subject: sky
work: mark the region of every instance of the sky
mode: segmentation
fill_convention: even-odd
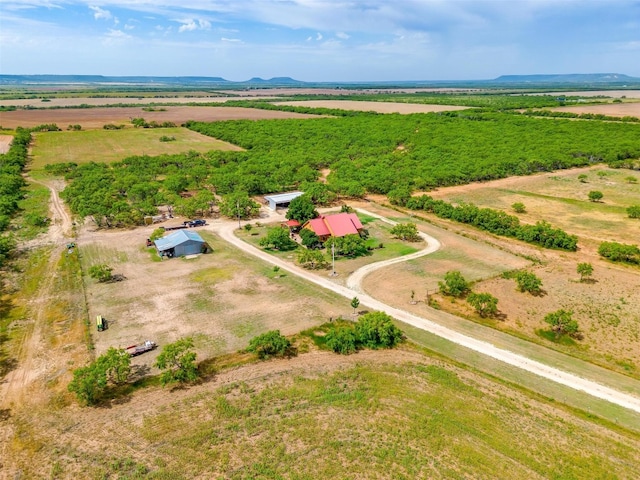
[[[240,81],[256,78],[291,77],[301,81],[328,82],[450,80],[491,79],[503,75],[582,73],[619,73],[640,77],[640,0],[119,0],[115,1],[43,0],[0,0],[0,74],[77,74],[119,76],[208,76]]]

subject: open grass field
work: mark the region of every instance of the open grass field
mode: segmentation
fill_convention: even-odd
[[[411,349],[386,352],[365,352],[347,357],[312,351],[293,360],[279,360],[224,371],[195,387],[173,391],[153,386],[107,408],[41,410],[36,418],[23,411],[13,419],[19,434],[11,447],[12,460],[25,478],[225,478],[236,479],[259,478],[307,479],[489,478],[633,478],[640,459],[640,436],[611,425],[603,424],[544,399]]]
[[[56,123],[61,129],[66,129],[70,125],[80,124],[83,129],[102,129],[105,124],[130,125],[131,118],[143,118],[149,122],[155,121],[161,123],[167,121],[180,125],[190,120],[199,121],[242,120],[301,118],[317,118],[317,115],[310,115],[291,112],[234,107],[184,106],[166,106],[151,112],[143,110],[143,107],[84,108],[45,109],[41,110],[20,110],[0,112],[0,125],[4,128],[15,128],[19,126],[29,128],[44,124]]]
[[[304,107],[336,109],[355,111],[373,111],[379,113],[399,113],[403,114],[420,113],[425,113],[461,110],[468,109],[469,107],[445,105],[433,105],[404,103],[342,100],[309,100],[305,101],[271,102],[278,105],[283,105]]]
[[[621,117],[627,116],[640,117],[640,102],[636,102],[634,103],[615,103],[600,105],[581,105],[566,107],[559,107],[551,108],[550,110],[580,114],[588,113],[595,114],[600,114],[608,116]]]
[[[130,128],[119,130],[99,130],[48,132],[36,133],[32,149],[33,161],[30,166],[34,170],[44,169],[44,165],[67,162],[74,162],[78,164],[92,162],[103,162],[108,163],[121,160],[127,156],[142,155],[149,155],[176,154],[191,151],[204,152],[214,150],[241,150],[241,148],[192,131],[181,127],[152,129]],[[175,141],[160,141],[162,136],[175,137]]]

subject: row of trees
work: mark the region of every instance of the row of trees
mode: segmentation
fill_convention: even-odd
[[[615,242],[602,242],[599,247],[598,252],[601,256],[615,262],[621,262],[636,265],[640,265],[640,248],[636,245],[632,245]]]
[[[476,205],[467,203],[456,206],[442,200],[434,200],[430,195],[424,195],[417,197],[412,197],[397,190],[389,199],[394,203],[413,210],[421,210],[432,213],[439,217],[471,225],[497,235],[511,237],[547,248],[553,248],[570,251],[577,251],[577,236],[568,234],[564,231],[553,227],[545,221],[540,221],[533,225],[521,225],[518,217],[494,209],[477,207]]]
[[[5,233],[9,227],[11,219],[19,209],[19,202],[24,196],[24,188],[26,183],[22,175],[23,170],[27,162],[28,148],[31,141],[31,130],[18,128],[15,133],[8,152],[0,155],[0,266],[2,266],[16,246],[16,242],[12,236]]]

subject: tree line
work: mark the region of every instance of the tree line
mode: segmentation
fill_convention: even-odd
[[[434,214],[440,218],[448,219],[467,224],[500,236],[510,237],[546,248],[552,248],[570,251],[577,251],[577,236],[568,234],[561,229],[553,227],[545,221],[539,221],[534,225],[526,225],[520,224],[519,218],[499,210],[488,208],[482,208],[470,203],[464,203],[456,206],[443,200],[436,200],[427,194],[417,197],[411,197],[391,196],[390,201],[397,205],[403,206],[411,210],[420,210]]]

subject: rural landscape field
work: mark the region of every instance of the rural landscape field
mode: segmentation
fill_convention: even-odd
[[[640,457],[640,89],[585,91],[404,88],[299,88],[158,90],[151,93],[136,87],[84,92],[75,88],[0,88],[1,292],[0,321],[0,471],[5,478],[353,478],[635,478]],[[360,225],[354,252],[344,243],[306,246],[304,234],[285,226],[297,204],[270,210],[264,196],[301,190],[314,215],[353,214]],[[392,344],[356,346],[361,321],[383,314],[403,336]],[[208,253],[159,257],[156,240],[173,232],[198,233]],[[194,356],[194,378],[167,377],[162,362],[168,348],[186,339]],[[123,379],[92,377],[108,353],[121,351],[131,363]],[[256,338],[275,331],[287,339],[287,351],[265,356],[251,348]],[[152,340],[158,347],[129,359],[129,348]],[[449,280],[463,277],[464,285],[457,294]],[[532,288],[519,282],[522,277],[539,281]],[[563,315],[571,317],[567,325],[551,323]]]

